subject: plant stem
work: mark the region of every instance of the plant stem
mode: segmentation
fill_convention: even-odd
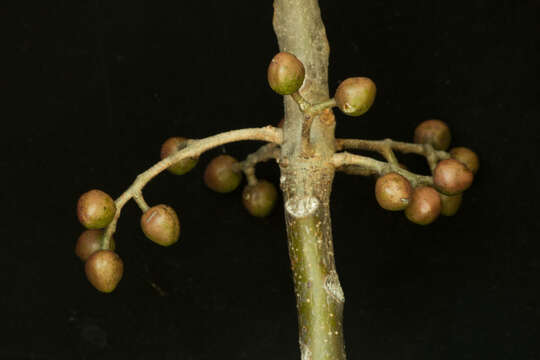
[[[344,297],[335,268],[329,205],[330,194],[335,170],[332,160],[335,149],[335,120],[331,109],[326,109],[317,114],[311,115],[310,123],[306,125],[304,114],[295,100],[290,96],[284,96],[285,119],[280,165],[281,175],[280,184],[283,192],[290,258],[297,302],[299,329],[299,340],[302,360],[345,360],[342,320]],[[304,83],[298,93],[310,104],[317,104],[328,100],[328,62],[329,48],[317,0],[275,0],[273,22],[280,49],[294,54],[304,65],[306,72]],[[306,152],[306,144],[310,145]]]

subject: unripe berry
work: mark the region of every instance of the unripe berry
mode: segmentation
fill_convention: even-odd
[[[161,204],[150,208],[141,216],[141,227],[146,237],[157,244],[164,246],[169,246],[177,242],[180,234],[180,223],[176,212],[171,207]]]
[[[91,255],[85,263],[85,272],[88,280],[95,288],[101,292],[108,293],[112,292],[117,286],[123,275],[123,263],[121,259],[114,251],[108,250],[99,250]]]
[[[433,172],[433,178],[434,184],[439,191],[447,195],[454,195],[462,192],[469,188],[472,184],[474,175],[465,165],[454,159],[447,159],[439,162]]]
[[[452,195],[448,196],[444,194],[440,193],[441,203],[441,215],[448,216],[452,216],[456,214],[462,202],[462,193],[460,193],[456,195]]]
[[[435,189],[427,186],[422,186],[414,189],[408,206],[405,210],[406,217],[412,222],[421,225],[426,225],[432,223],[439,215],[441,211],[441,202],[439,194]]]
[[[272,59],[268,69],[267,75],[269,84],[272,89],[279,94],[284,95],[289,95],[294,93],[299,90],[303,83],[305,75],[305,68],[301,61],[292,54],[285,52],[280,52]]]
[[[77,205],[77,215],[79,220],[82,225],[89,229],[100,229],[106,227],[112,220],[116,212],[116,206],[114,200],[109,195],[102,191],[94,189],[83,194],[79,199]]]
[[[404,210],[408,205],[411,194],[413,189],[408,180],[402,176],[396,173],[389,173],[378,178],[375,187],[375,192],[376,200],[383,209],[394,211]]]
[[[479,159],[475,152],[465,147],[456,147],[450,150],[450,154],[452,158],[462,163],[471,171],[472,171],[475,175],[479,167]]]
[[[435,150],[445,150],[449,147],[451,140],[451,135],[450,130],[446,123],[440,120],[434,119],[424,121],[417,126],[414,133],[414,142],[420,144],[431,144]]]
[[[75,249],[75,253],[82,261],[86,261],[94,252],[101,250],[101,246],[104,233],[104,230],[85,230],[79,237],[76,244]],[[110,241],[110,250],[115,251],[115,241],[111,236]]]
[[[259,180],[255,185],[248,185],[244,188],[242,196],[243,205],[250,214],[256,217],[265,217],[269,215],[275,206],[278,194],[275,186],[271,183],[265,180]]]
[[[374,83],[371,79],[364,77],[356,77],[352,78],[349,78],[340,83],[336,91],[334,98],[340,110],[347,115],[352,116],[360,116],[369,110],[374,101],[376,93],[376,87]]]
[[[204,174],[204,183],[211,189],[220,193],[228,193],[234,191],[239,185],[242,179],[242,173],[238,170],[233,170],[233,165],[237,163],[237,161],[234,157],[227,155],[220,155],[213,159],[208,165]]]
[[[181,137],[171,137],[165,141],[162,145],[160,153],[161,160],[177,152],[185,147],[188,139]],[[193,157],[189,158],[186,158],[168,167],[168,171],[176,175],[182,175],[188,172],[196,165],[198,161],[198,157]]]

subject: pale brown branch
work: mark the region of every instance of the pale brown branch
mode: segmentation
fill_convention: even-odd
[[[346,139],[336,139],[336,149],[339,150],[351,149],[373,151],[377,152],[384,156],[387,161],[391,163],[397,164],[397,160],[393,153],[393,149],[402,153],[412,153],[424,156],[427,160],[432,172],[438,161],[450,158],[450,154],[444,151],[438,151],[428,144],[420,144],[401,142],[390,139],[378,140]]]
[[[253,153],[248,155],[245,160],[236,164],[235,168],[243,171],[246,176],[247,181],[249,185],[253,185],[257,183],[257,179],[255,175],[255,167],[257,163],[264,162],[271,159],[275,159],[279,158],[280,154],[280,146],[274,143],[270,143],[260,147],[257,151]]]
[[[418,175],[401,168],[399,165],[376,160],[372,158],[345,152],[333,154],[332,162],[337,169],[340,169],[344,167],[350,169],[349,167],[352,166],[356,167],[355,172],[362,175],[367,174],[371,175],[372,174],[384,175],[391,172],[397,173],[408,179],[412,186],[415,187],[421,185],[426,185],[430,186],[433,185],[433,179],[429,176]]]
[[[139,175],[130,187],[119,197],[115,201],[117,210],[113,219],[110,224],[106,227],[101,248],[108,249],[110,245],[110,238],[114,232],[123,207],[129,200],[135,197],[137,202],[142,209],[147,208],[147,205],[142,198],[142,188],[153,178],[173,164],[186,158],[197,157],[204,152],[218,146],[228,143],[246,140],[258,140],[281,144],[282,138],[282,130],[271,126],[259,128],[252,128],[235,130],[219,134],[198,140],[191,140],[185,148],[163,159]]]

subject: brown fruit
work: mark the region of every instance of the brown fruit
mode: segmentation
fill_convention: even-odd
[[[116,206],[114,200],[106,193],[100,190],[95,189],[87,192],[80,196],[77,205],[77,215],[79,220],[82,225],[89,229],[100,229],[106,227],[112,220],[116,212]]]
[[[471,171],[475,174],[478,170],[479,166],[479,159],[475,152],[465,147],[456,147],[450,150],[450,154],[452,158],[462,163]]]
[[[364,77],[356,77],[352,78],[349,78],[340,83],[336,91],[334,98],[340,110],[347,115],[352,116],[360,116],[369,110],[374,101],[376,93],[376,88],[375,84],[371,79]]]
[[[187,139],[182,137],[171,137],[165,141],[162,145],[160,153],[161,160],[185,148]],[[182,175],[188,172],[196,165],[198,161],[198,157],[193,157],[189,158],[186,158],[168,167],[168,171],[176,175]]]
[[[176,212],[171,207],[161,204],[150,208],[141,216],[141,227],[146,237],[157,244],[164,246],[169,246],[177,242],[180,234],[180,223]]]
[[[82,261],[86,261],[94,252],[101,250],[101,245],[104,232],[103,230],[85,230],[79,237],[76,244],[75,249],[75,253]],[[110,250],[115,251],[115,241],[111,236],[110,243]]]
[[[384,209],[392,211],[397,211],[404,210],[408,205],[411,194],[413,190],[408,180],[402,176],[396,173],[389,173],[377,179],[375,187],[375,194],[378,204]]]
[[[242,179],[242,171],[234,170],[232,166],[238,162],[234,157],[227,155],[220,155],[213,159],[208,165],[204,174],[204,183],[211,189],[220,193],[228,193],[234,191],[239,185]]]
[[[439,215],[441,211],[441,200],[438,192],[431,187],[425,186],[421,186],[414,189],[408,206],[405,210],[405,214],[408,219],[413,222],[420,225],[426,225],[432,223]]]
[[[417,126],[414,133],[414,142],[420,144],[431,144],[435,150],[445,150],[449,147],[451,140],[451,135],[450,130],[446,123],[440,120],[434,119],[424,121]]]
[[[108,293],[112,292],[117,286],[123,275],[123,263],[121,259],[114,251],[108,250],[99,250],[91,255],[85,263],[85,270],[87,278],[94,287],[101,292]]]
[[[462,193],[460,193],[456,195],[450,195],[450,196],[440,193],[441,203],[441,215],[448,216],[452,216],[456,214],[462,202]]]
[[[284,120],[286,119],[282,118],[277,125],[278,128],[283,128],[284,124]]]
[[[271,183],[265,180],[259,180],[255,185],[248,185],[244,188],[242,198],[243,204],[244,206],[250,214],[256,217],[265,217],[269,215],[275,206],[278,194],[275,186]]]
[[[268,69],[267,75],[269,84],[272,89],[279,94],[284,95],[289,95],[294,93],[299,90],[303,83],[305,75],[305,71],[304,66],[300,60],[290,53],[284,52],[280,52],[272,59]]]
[[[447,195],[454,195],[462,192],[469,188],[473,181],[474,175],[465,165],[458,161],[453,159],[447,159],[439,162],[433,172],[433,178],[434,184],[439,191]]]

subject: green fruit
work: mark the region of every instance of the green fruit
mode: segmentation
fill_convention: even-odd
[[[434,184],[439,191],[447,195],[454,195],[462,192],[469,188],[472,184],[474,175],[464,164],[454,159],[447,159],[439,162],[433,172],[433,178]]]
[[[85,272],[88,280],[98,291],[106,293],[112,292],[117,286],[123,275],[123,263],[121,259],[114,251],[108,250],[99,250],[91,255],[85,263]]]
[[[94,252],[101,250],[101,246],[104,233],[104,230],[85,230],[79,237],[76,244],[75,249],[75,253],[82,261],[86,261]],[[111,236],[110,243],[110,250],[115,251],[115,241]]]
[[[450,150],[450,154],[452,158],[462,163],[471,171],[475,174],[478,170],[479,166],[479,159],[475,152],[465,147],[456,147]]]
[[[378,178],[375,187],[375,193],[376,199],[380,206],[384,209],[392,211],[398,211],[403,210],[408,206],[410,197],[413,190],[408,180],[402,176],[396,173],[389,173]]]
[[[246,186],[243,191],[242,200],[244,206],[250,214],[256,217],[265,217],[269,215],[275,206],[278,194],[275,186],[271,183],[265,180],[260,180],[255,184]]]
[[[294,93],[299,90],[303,83],[305,75],[305,71],[304,66],[301,61],[292,54],[285,52],[280,52],[272,59],[268,69],[267,75],[269,84],[272,89],[279,94],[284,95],[289,95]]]
[[[432,120],[427,120],[419,124],[416,128],[414,134],[414,142],[420,144],[431,144],[435,150],[445,150],[449,147],[451,140],[451,135],[450,130],[447,124],[440,120],[434,119],[430,119]]]
[[[227,155],[220,155],[213,159],[208,165],[204,174],[204,183],[211,189],[220,193],[228,193],[234,191],[239,185],[242,179],[242,174],[240,170],[234,169],[234,165],[239,162],[234,157]]]
[[[352,116],[359,116],[367,112],[372,105],[374,101],[376,93],[376,88],[375,84],[371,79],[364,77],[355,77],[353,78],[349,78],[340,83],[336,91],[334,98],[340,110],[347,115]]]
[[[185,148],[187,139],[182,137],[171,137],[165,141],[162,145],[160,154],[161,160]],[[186,158],[168,167],[168,171],[176,175],[182,175],[188,172],[196,165],[198,161],[198,157],[193,157],[189,158]]]
[[[149,209],[141,216],[141,227],[146,237],[157,244],[164,246],[169,246],[177,242],[180,234],[180,223],[176,212],[170,207],[161,203]]]
[[[100,229],[106,227],[114,218],[116,211],[116,206],[114,200],[109,195],[102,191],[94,189],[83,194],[79,199],[77,205],[77,215],[79,220],[82,225],[89,229]]]
[[[432,223],[439,215],[441,211],[441,200],[438,192],[433,188],[426,186],[421,186],[414,189],[408,206],[405,210],[406,217],[412,222],[421,225],[426,225]]]
[[[448,216],[452,216],[456,214],[462,202],[462,193],[460,193],[456,195],[450,195],[450,196],[440,193],[441,203],[441,215]]]

